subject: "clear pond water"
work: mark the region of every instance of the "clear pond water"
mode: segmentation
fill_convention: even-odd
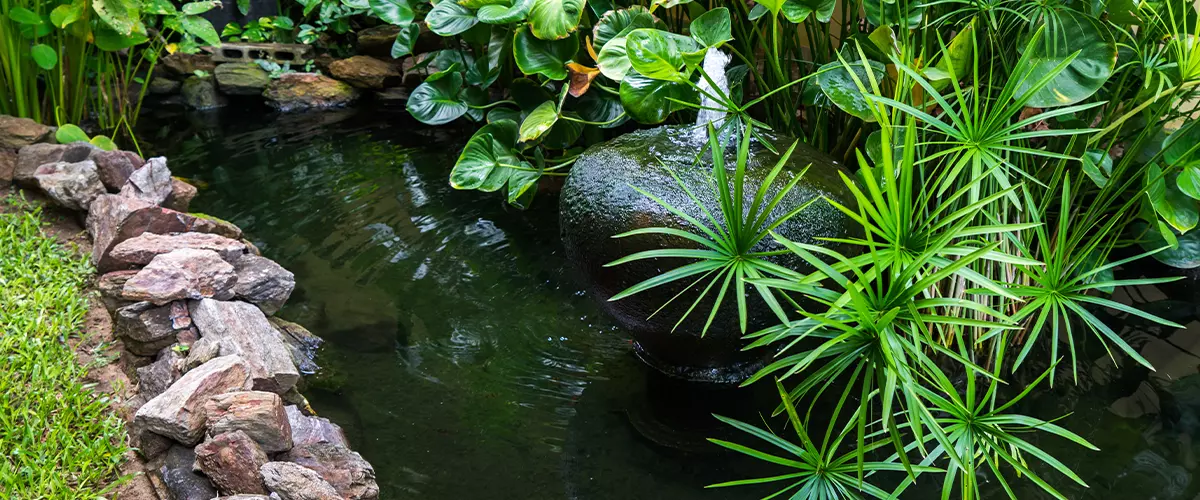
[[[561,253],[554,185],[545,186],[530,211],[507,208],[497,196],[452,190],[445,178],[469,130],[421,127],[400,110],[350,110],[316,114],[272,115],[256,109],[213,113],[149,115],[143,119],[141,136],[148,153],[168,155],[172,170],[201,187],[192,209],[236,222],[265,254],[295,272],[298,287],[281,316],[304,324],[327,341],[317,361],[323,368],[304,391],[317,411],[344,426],[355,448],[373,464],[385,499],[560,500],[760,499],[764,490],[704,490],[706,483],[785,472],[738,457],[703,441],[704,436],[744,439],[719,427],[709,414],[715,412],[754,421],[775,404],[769,387],[729,390],[683,385],[649,372],[633,357],[630,342],[592,303]],[[1050,471],[1044,475],[1071,499],[1195,499],[1200,491],[1200,345],[1196,278],[1117,294],[1192,328],[1178,331],[1111,316],[1122,334],[1159,368],[1154,374],[1126,362],[1115,368],[1099,344],[1084,347],[1079,386],[1062,370],[1054,389],[1036,393],[1021,410],[1043,418],[1069,415],[1060,422],[1102,448],[1094,453],[1049,436],[1035,441],[1082,475],[1092,488],[1084,489]],[[904,498],[936,498],[936,485],[924,485]],[[1046,498],[1034,488],[1021,487],[1020,498]],[[997,484],[988,497],[1005,497]]]

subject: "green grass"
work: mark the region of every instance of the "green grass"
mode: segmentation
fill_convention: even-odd
[[[26,206],[14,213],[0,213],[0,408],[0,498],[93,499],[111,494],[126,450],[123,427],[108,398],[83,381],[87,368],[79,366],[66,338],[80,334],[87,306],[83,287],[92,270],[86,261],[42,233],[41,210]]]

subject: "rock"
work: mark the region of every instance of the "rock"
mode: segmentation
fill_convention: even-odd
[[[269,461],[268,457],[255,441],[242,431],[235,431],[217,435],[195,447],[197,468],[207,476],[222,494],[268,494],[258,470]]]
[[[226,106],[228,102],[227,98],[219,93],[215,84],[211,77],[200,78],[196,76],[192,76],[185,79],[181,88],[181,93],[185,104],[189,107],[200,110],[213,109]]]
[[[45,192],[59,205],[71,210],[82,211],[87,211],[93,201],[98,197],[107,193],[98,175],[96,164],[89,160],[72,163],[62,162],[43,164],[34,171],[33,177],[39,188]]]
[[[269,453],[286,451],[292,447],[291,429],[281,397],[274,393],[259,391],[244,391],[224,394],[212,397],[205,405],[209,435],[214,435],[236,431],[244,432]]]
[[[13,177],[14,181],[25,186],[36,187],[34,174],[38,167],[45,164],[58,162],[73,163],[81,162],[90,159],[90,156],[100,150],[85,142],[78,142],[66,145],[40,143],[24,147],[19,150],[17,162]]]
[[[172,177],[172,188],[171,195],[162,206],[180,212],[188,212],[191,202],[199,192],[196,187],[176,177]]]
[[[185,363],[185,371],[189,371],[220,355],[221,349],[221,342],[214,337],[202,337],[190,347]]]
[[[41,124],[33,120],[5,115],[0,115],[0,148],[13,149],[19,149],[42,141],[51,136],[52,128]]]
[[[147,398],[152,398],[160,394],[183,375],[185,355],[170,347],[161,350],[156,361],[146,366],[137,368],[138,388],[138,394]]]
[[[220,64],[216,67],[214,74],[222,92],[229,95],[261,95],[263,91],[271,81],[269,73],[253,62],[232,62]]]
[[[212,228],[212,230],[204,231],[224,236],[233,239],[241,239],[243,234],[240,228],[232,223],[216,217],[206,214],[196,213],[189,214],[208,223]]]
[[[320,367],[315,363],[316,352],[324,341],[320,337],[313,334],[301,325],[275,317],[270,317],[269,321],[277,330],[289,348],[293,362],[297,367],[300,373],[304,375],[310,375],[316,373]]]
[[[237,275],[237,283],[234,288],[236,297],[256,305],[267,315],[273,314],[281,308],[290,296],[295,287],[295,275],[271,260],[263,257],[249,254],[243,254],[233,262]]]
[[[383,58],[390,58],[391,49],[400,31],[399,25],[385,24],[380,26],[365,29],[361,30],[356,33],[357,39],[357,53]]]
[[[344,446],[330,443],[315,443],[296,447],[281,456],[281,460],[295,463],[315,471],[337,491],[339,495],[349,500],[374,499],[378,497],[379,491],[372,466],[357,453]]]
[[[15,174],[17,163],[17,153],[13,150],[0,148],[0,187],[5,186],[12,183]]]
[[[127,424],[127,428],[131,446],[137,449],[136,452],[144,458],[148,460],[152,460],[161,456],[165,453],[173,446],[178,445],[171,439],[166,437],[145,429],[134,423],[131,422]],[[143,395],[139,394],[134,399],[141,399]]]
[[[204,299],[190,303],[191,316],[203,337],[216,337],[222,344],[222,354],[237,354],[247,361],[250,371],[253,389],[279,393],[285,392],[296,384],[300,376],[281,336],[270,324],[261,310],[246,302],[226,302],[218,300]]]
[[[699,220],[707,219],[703,211],[692,202],[667,170],[674,171],[717,219],[721,217],[714,189],[710,189],[711,163],[693,166],[696,154],[705,148],[706,137],[687,127],[662,127],[630,133],[588,149],[578,158],[561,192],[560,221],[568,262],[573,262],[589,282],[590,291],[621,327],[633,334],[640,357],[659,370],[677,378],[713,382],[737,382],[752,374],[773,350],[741,351],[744,343],[736,314],[719,315],[704,337],[700,337],[708,314],[692,314],[675,330],[675,324],[690,305],[690,301],[676,301],[657,314],[653,314],[692,281],[684,280],[611,303],[609,298],[635,284],[683,264],[677,260],[648,259],[606,268],[605,264],[639,251],[664,248],[701,248],[696,244],[679,237],[646,235],[615,239],[611,235],[648,227],[667,227],[696,230],[682,219],[633,189],[636,185]],[[803,144],[798,144],[788,163],[769,191],[771,197],[806,165],[812,164],[798,185],[775,207],[775,217],[820,196],[854,207],[854,197],[838,175],[844,172],[834,160]],[[853,256],[855,247],[821,241],[822,237],[847,238],[855,235],[856,224],[831,205],[820,201],[776,228],[776,232],[794,241],[827,246]],[[748,207],[762,181],[780,158],[757,142],[753,145],[746,175],[745,203]],[[749,331],[756,331],[779,322],[756,294],[749,294]],[[790,253],[771,258],[778,264],[806,273],[811,267]],[[766,134],[779,151],[786,151],[793,140]],[[782,246],[767,237],[755,251],[782,250]],[[694,310],[707,311],[712,307],[713,293]],[[725,151],[727,168],[735,164],[735,149]]]
[[[247,364],[235,354],[216,358],[185,374],[165,391],[149,401],[136,412],[134,422],[146,429],[188,445],[198,443],[204,432],[205,418],[204,405],[212,396],[245,389],[249,380]]]
[[[86,223],[87,229],[93,240],[92,262],[99,272],[104,273],[122,269],[110,256],[112,248],[128,239],[147,233],[162,234],[193,232],[218,234],[228,236],[232,232],[227,223],[219,223],[213,220],[160,207],[136,199],[115,195],[102,195],[95,200],[89,212]],[[240,230],[238,235],[232,239],[240,239]]]
[[[380,89],[399,85],[402,81],[402,73],[396,65],[368,56],[360,55],[336,61],[330,65],[330,72],[333,77],[343,81],[355,87],[366,89]]]
[[[306,109],[317,109],[344,106],[358,99],[359,91],[347,84],[319,74],[311,73],[288,73],[273,81],[262,94],[268,99],[268,104],[283,112]]]
[[[126,151],[117,150],[113,151],[99,151],[93,154],[91,159],[96,163],[100,180],[109,192],[118,192],[124,186],[133,172],[144,165],[145,161],[135,153]]]
[[[269,495],[247,494],[236,494],[238,495],[223,496],[215,498],[214,500],[278,500],[278,496]]]
[[[133,198],[155,205],[162,206],[172,194],[172,178],[164,157],[156,157],[151,159],[143,166],[133,171],[120,191],[121,196]]]
[[[122,293],[125,283],[137,273],[137,271],[128,270],[111,272],[101,275],[96,282],[96,289],[100,292],[100,297],[110,315],[115,316],[117,310],[121,307],[128,305],[133,302],[124,298]]]
[[[225,261],[235,265],[246,252],[244,243],[218,235],[209,233],[174,233],[166,235],[145,233],[126,240],[113,247],[109,255],[116,265],[123,267],[138,267],[147,265],[157,256],[184,248],[208,250],[215,252]]]
[[[293,447],[322,443],[332,444],[349,448],[349,443],[342,428],[328,419],[320,417],[304,415],[296,405],[289,405],[284,408],[292,431]]]
[[[123,292],[125,298],[133,300],[147,301],[160,305],[176,300],[187,299],[215,298],[219,300],[232,299],[236,277],[233,266],[223,260],[219,254],[210,250],[185,248],[155,256],[147,266],[126,282]]]
[[[405,105],[410,95],[409,90],[401,87],[394,87],[375,92],[375,97],[377,101],[387,105]]]
[[[159,471],[163,482],[174,500],[210,500],[218,495],[216,490],[207,479],[193,472],[196,455],[192,448],[179,445],[174,445],[168,450],[165,462]]]
[[[167,95],[179,92],[181,86],[181,82],[163,77],[155,76],[150,81],[148,89],[148,93],[156,95]]]
[[[210,73],[214,71],[216,66],[211,57],[206,54],[186,54],[182,52],[175,52],[164,57],[159,61],[158,66],[168,74],[175,77],[188,77],[193,76],[197,70]]]
[[[294,463],[286,462],[269,462],[259,469],[264,482],[269,490],[279,495],[282,500],[338,500],[342,498],[334,487],[327,482],[315,471]]]
[[[180,332],[191,328],[191,323],[186,306],[177,301],[167,305],[157,306],[149,302],[139,302],[117,309],[114,332],[123,342],[128,350],[140,356],[151,356],[163,349],[177,342],[177,337]]]

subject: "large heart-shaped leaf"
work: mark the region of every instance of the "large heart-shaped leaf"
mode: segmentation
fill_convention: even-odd
[[[1200,127],[1195,120],[1190,120],[1184,126],[1168,135],[1162,142],[1162,159],[1168,166],[1177,167],[1197,162],[1200,158]]]
[[[1161,177],[1162,170],[1156,165],[1152,165],[1147,168],[1146,178],[1147,184],[1146,191],[1154,209],[1170,226],[1181,233],[1185,233],[1195,227],[1200,220],[1200,209],[1195,201],[1179,190],[1177,180],[1174,175],[1169,175],[1164,178]]]
[[[430,76],[412,92],[406,104],[406,108],[412,116],[422,122],[431,125],[440,125],[451,122],[465,114],[469,108],[463,98],[459,95],[462,89],[463,77],[453,67],[448,70]]]
[[[412,8],[407,0],[369,0],[369,4],[372,12],[382,20],[388,23],[400,26],[405,26],[413,22],[415,15]]]
[[[637,72],[646,77],[662,80],[679,81],[682,76],[678,69],[685,63],[679,48],[672,37],[667,36],[664,31],[644,28],[634,30],[626,36],[626,52],[632,66]]]
[[[629,116],[641,123],[650,124],[662,123],[673,110],[680,108],[679,104],[674,103],[671,99],[694,103],[698,101],[692,88],[683,83],[665,80],[660,80],[647,77],[635,71],[630,71],[622,81],[619,92],[622,104]]]
[[[1161,231],[1172,231],[1168,228],[1159,229],[1139,221],[1133,225],[1135,233],[1143,235],[1140,245],[1147,251],[1156,250],[1169,245],[1171,246],[1152,255],[1156,260],[1173,267],[1183,269],[1190,269],[1200,267],[1200,231],[1190,231],[1181,235],[1172,234],[1166,239]]]
[[[871,111],[870,104],[851,75],[851,71],[868,91],[871,87],[867,72],[860,60],[846,62],[851,69],[847,69],[840,61],[829,62],[820,68],[816,80],[822,91],[830,100],[846,113],[867,121],[873,121],[874,117]],[[882,80],[886,73],[885,67],[881,63],[874,61],[867,61],[877,82]]]
[[[517,124],[511,120],[498,120],[483,127],[473,135],[461,154],[450,175],[450,184],[457,189],[476,189],[487,192],[497,191],[507,185],[506,196],[509,202],[523,207],[527,206],[532,193],[530,191],[541,174],[540,169],[534,167],[517,156],[512,151],[517,139]]]
[[[529,14],[530,25],[533,33],[536,37],[547,40],[562,39],[574,32],[578,27],[586,0],[535,0]]]
[[[726,42],[733,40],[731,29],[731,18],[728,8],[721,7],[707,11],[695,19],[690,24],[689,30],[692,38],[705,47],[717,47]]]
[[[891,25],[900,25],[915,29],[920,23],[925,10],[924,2],[917,0],[894,0],[890,2],[886,0],[864,0],[863,6],[868,22],[876,26]]]
[[[445,0],[436,4],[426,17],[427,24],[432,32],[445,37],[461,34],[475,25],[478,21],[473,11],[452,1]]]
[[[57,129],[55,133],[55,140],[61,144],[68,144],[76,142],[88,142],[90,138],[81,128],[73,124],[64,124]]]
[[[524,119],[520,126],[519,133],[520,131],[519,140],[523,142],[536,140],[548,131],[558,120],[559,116],[557,108],[553,101],[548,100],[537,107]]]
[[[773,16],[777,16],[782,8],[786,0],[763,0],[756,2],[756,6],[762,6],[766,11],[771,13]],[[753,10],[750,12],[751,20],[755,19]],[[764,13],[758,15],[760,16],[766,13]]]
[[[785,18],[794,23],[801,23],[810,15],[815,13],[817,20],[823,23],[828,23],[831,19],[835,9],[837,2],[836,0],[787,0],[783,4],[781,10]]]
[[[1183,168],[1177,179],[1177,186],[1181,192],[1193,199],[1200,200],[1200,167],[1190,165]]]
[[[184,15],[180,19],[182,29],[186,32],[202,40],[207,44],[214,46],[218,46],[221,44],[219,35],[209,20],[197,15]]]
[[[144,32],[145,30],[140,20],[139,0],[93,0],[92,7],[102,21],[119,34],[127,36],[137,31]]]
[[[491,24],[507,24],[517,22],[525,19],[533,5],[534,0],[516,0],[510,4],[507,3],[486,5],[480,8],[477,12],[477,16],[480,22]]]
[[[1108,31],[1098,20],[1072,10],[1064,9],[1055,12],[1055,22],[1048,23],[1024,58],[1028,74],[1018,87],[1017,96],[1023,96],[1032,91],[1026,106],[1045,108],[1075,104],[1089,97],[1099,90],[1112,74],[1117,60],[1117,48]],[[1045,86],[1039,89],[1032,88],[1036,83],[1077,52],[1075,59]],[[1018,74],[1025,74],[1025,70],[1021,69]]]
[[[579,45],[577,36],[573,34],[561,40],[546,40],[540,39],[533,35],[527,27],[523,27],[514,34],[513,51],[516,62],[521,71],[526,75],[541,74],[553,80],[564,80],[568,74],[566,65],[577,52]]]
[[[397,59],[412,54],[417,39],[420,33],[420,26],[416,23],[410,23],[401,28],[391,49],[391,57]]]
[[[592,36],[593,50],[598,54],[602,51],[607,43],[614,38],[628,33],[634,29],[654,27],[659,20],[644,7],[635,5],[630,8],[608,11],[600,18],[594,27]]]

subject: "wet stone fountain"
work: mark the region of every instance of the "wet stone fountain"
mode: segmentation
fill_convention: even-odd
[[[642,189],[698,220],[706,220],[705,209],[722,223],[715,183],[711,182],[712,153],[707,151],[707,124],[719,130],[728,119],[723,112],[701,109],[695,126],[667,126],[633,132],[587,149],[578,159],[564,185],[560,202],[560,227],[568,259],[574,263],[592,295],[602,303],[602,308],[633,336],[637,357],[655,369],[678,380],[716,384],[735,384],[748,378],[774,353],[765,348],[746,352],[732,298],[727,300],[705,336],[700,336],[708,314],[690,314],[682,324],[674,326],[694,299],[681,299],[657,311],[694,281],[682,280],[616,301],[608,300],[626,288],[689,262],[683,259],[648,259],[607,268],[605,264],[636,252],[662,248],[702,248],[683,238],[656,234],[614,239],[613,235],[651,226],[695,230],[690,224],[634,188]],[[770,197],[808,165],[808,172],[771,215],[779,216],[819,196],[853,207],[853,197],[838,174],[845,171],[831,158],[800,142],[770,192]],[[783,236],[797,242],[828,245],[819,238],[849,236],[852,222],[830,204],[818,201],[776,229]],[[771,150],[785,152],[795,139],[762,131],[751,145],[746,173],[745,206],[749,207],[756,191],[781,156]],[[778,321],[755,292],[748,295],[750,332],[767,327]],[[730,57],[712,49],[705,57],[704,68],[722,90],[728,92],[723,70]],[[736,161],[736,133],[724,132],[722,139],[726,165],[732,174]],[[810,268],[794,255],[772,256],[776,263],[805,272]],[[673,178],[672,171],[705,206],[697,206]],[[766,238],[755,251],[783,249],[781,245]],[[715,293],[697,307],[695,311],[709,311]],[[702,108],[715,108],[718,104],[705,97]],[[849,254],[853,250],[839,245],[836,250]],[[700,290],[685,292],[693,298]]]

